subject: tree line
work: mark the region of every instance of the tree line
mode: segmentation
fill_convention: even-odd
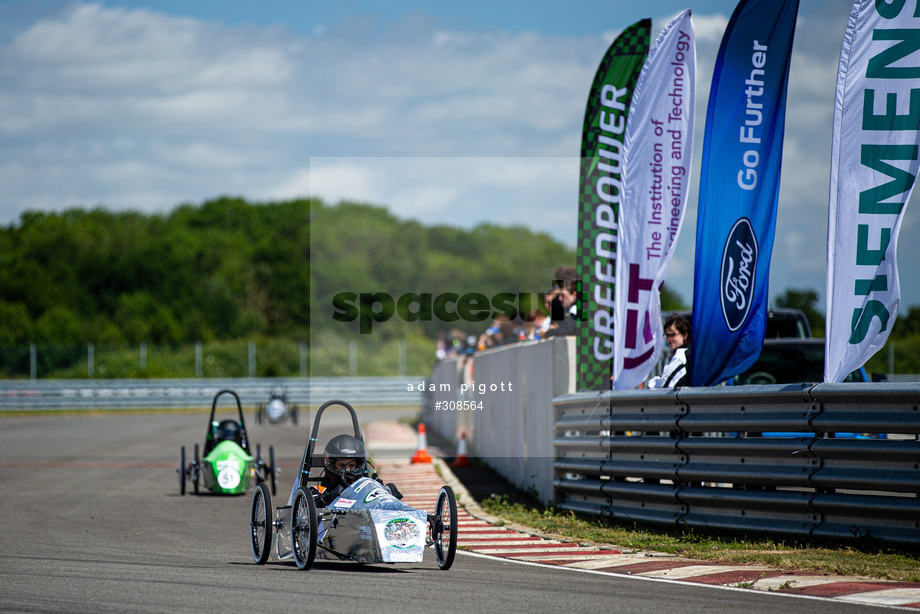
[[[357,334],[355,330],[332,320],[332,303],[335,293],[456,293],[541,292],[549,288],[553,271],[561,264],[574,264],[574,251],[548,236],[519,226],[501,227],[485,223],[468,230],[443,225],[429,226],[395,217],[383,207],[348,201],[329,206],[318,199],[299,199],[281,202],[251,203],[241,198],[221,197],[198,205],[184,204],[165,214],[109,211],[103,208],[74,208],[59,212],[25,212],[18,221],[0,230],[0,345],[97,343],[112,345],[144,342],[165,345],[260,336],[309,340],[311,332],[327,330],[340,334]],[[375,333],[392,336],[407,334],[408,322],[396,321],[375,328]],[[429,320],[412,325],[431,339],[447,324]],[[479,331],[482,325],[459,321],[459,326]]]
[[[348,201],[330,205],[317,198],[251,204],[242,198],[220,197],[199,205],[183,204],[164,214],[115,212],[102,208],[75,208],[53,213],[28,211],[15,223],[0,228],[0,348],[33,343],[58,346],[159,344],[164,346],[255,338],[282,338],[310,342],[311,336],[360,338],[359,322],[344,324],[334,318],[334,299],[342,293],[399,297],[408,293],[436,297],[444,293],[529,296],[529,307],[540,307],[539,294],[549,290],[557,266],[575,264],[575,251],[545,234],[519,226],[478,225],[470,229],[399,219],[382,206]],[[384,323],[374,322],[373,334],[381,339],[434,338],[450,327],[478,334],[491,322],[445,321],[439,318],[413,322],[394,316]],[[816,336],[824,334],[824,315],[817,307],[817,291],[789,288],[774,301],[775,306],[803,309]],[[892,340],[920,336],[920,306],[914,306],[893,325]],[[662,313],[688,308],[680,297],[665,287],[662,294]]]
[[[549,289],[556,266],[575,263],[575,251],[547,235],[519,226],[479,225],[469,230],[445,225],[426,226],[416,221],[399,219],[382,206],[348,201],[329,206],[318,198],[252,204],[241,198],[221,197],[199,205],[183,204],[165,215],[76,208],[57,213],[26,211],[16,223],[0,228],[0,337],[0,345],[31,343],[150,343],[170,344],[261,336],[309,340],[311,321],[314,329],[356,334],[358,326],[346,327],[333,320],[333,299],[340,292],[403,294],[479,293],[491,298],[501,293],[530,294],[535,307],[537,295]],[[775,300],[776,306],[802,308],[815,331],[824,331],[824,314],[817,309],[818,293],[808,289],[789,289]],[[405,335],[410,324],[432,339],[449,324],[439,320],[410,323],[396,319],[374,329],[384,335]],[[920,306],[911,307],[907,316],[896,319],[893,338],[920,334]],[[661,312],[686,308],[682,298],[664,288]],[[461,321],[449,325],[476,331],[482,325]]]
[[[18,222],[0,230],[0,320],[8,324],[0,328],[0,344],[43,343],[63,344],[93,342],[110,344],[148,342],[167,344],[239,337],[254,334],[305,336],[308,326],[308,275],[305,269],[309,247],[309,201],[299,200],[256,207],[236,198],[220,198],[198,206],[182,205],[165,215],[74,208],[59,213],[25,212]]]

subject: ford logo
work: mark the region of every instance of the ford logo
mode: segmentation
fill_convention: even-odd
[[[749,220],[741,217],[735,224],[729,234],[723,250],[720,283],[720,296],[723,318],[730,332],[736,332],[746,320],[750,310],[755,281],[758,252],[758,244]]]

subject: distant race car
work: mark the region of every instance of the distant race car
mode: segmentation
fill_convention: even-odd
[[[269,401],[266,403],[258,403],[257,406],[255,416],[257,424],[262,424],[266,419],[269,423],[278,424],[285,420],[290,419],[293,425],[297,425],[298,421],[298,406],[288,402],[286,393],[283,387],[277,386],[271,389],[269,395]]]
[[[425,547],[433,546],[439,568],[446,570],[453,564],[457,544],[457,508],[455,496],[451,488],[445,485],[439,490],[434,514],[406,505],[376,478],[376,473],[358,478],[326,507],[317,508],[314,487],[320,483],[325,463],[323,455],[313,455],[321,417],[326,408],[336,404],[350,411],[354,430],[354,437],[364,443],[355,410],[345,401],[329,400],[318,409],[289,504],[272,509],[271,495],[264,483],[257,486],[252,499],[249,529],[252,555],[257,564],[266,564],[273,550],[280,561],[293,560],[301,570],[310,569],[316,558],[359,563],[403,563],[422,562]]]
[[[213,397],[206,435],[203,446],[203,455],[199,458],[199,446],[195,443],[192,462],[186,464],[186,448],[181,446],[178,473],[180,494],[185,495],[187,481],[192,483],[195,495],[199,493],[200,484],[211,493],[231,495],[245,494],[253,479],[260,485],[268,481],[274,494],[276,490],[276,467],[273,447],[269,447],[269,460],[267,464],[262,458],[260,445],[256,445],[255,457],[252,455],[239,396],[233,390],[222,389]],[[219,397],[226,394],[235,399],[238,418],[219,421],[214,418]]]

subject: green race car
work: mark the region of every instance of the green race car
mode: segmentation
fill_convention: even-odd
[[[199,445],[194,445],[192,463],[186,463],[186,448],[181,446],[178,473],[180,494],[185,495],[187,481],[192,483],[194,492],[198,495],[201,482],[206,490],[214,494],[233,495],[245,494],[252,483],[270,482],[273,495],[276,491],[276,467],[273,447],[269,447],[269,459],[267,463],[262,459],[260,446],[256,445],[255,456],[252,452],[246,430],[240,398],[233,390],[223,389],[216,394],[213,400],[202,454],[199,458]],[[219,397],[225,394],[232,396],[236,401],[237,419],[215,420],[215,414]]]

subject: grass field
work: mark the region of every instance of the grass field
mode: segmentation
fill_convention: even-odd
[[[481,507],[487,512],[509,522],[531,527],[540,532],[564,536],[568,538],[613,545],[624,548],[662,552],[689,558],[724,563],[753,563],[785,570],[802,570],[846,576],[862,576],[907,582],[920,582],[920,552],[901,552],[869,543],[836,547],[829,545],[779,542],[766,539],[749,540],[740,538],[700,534],[695,532],[663,531],[616,524],[602,518],[512,501],[507,496],[490,498],[481,502]]]

